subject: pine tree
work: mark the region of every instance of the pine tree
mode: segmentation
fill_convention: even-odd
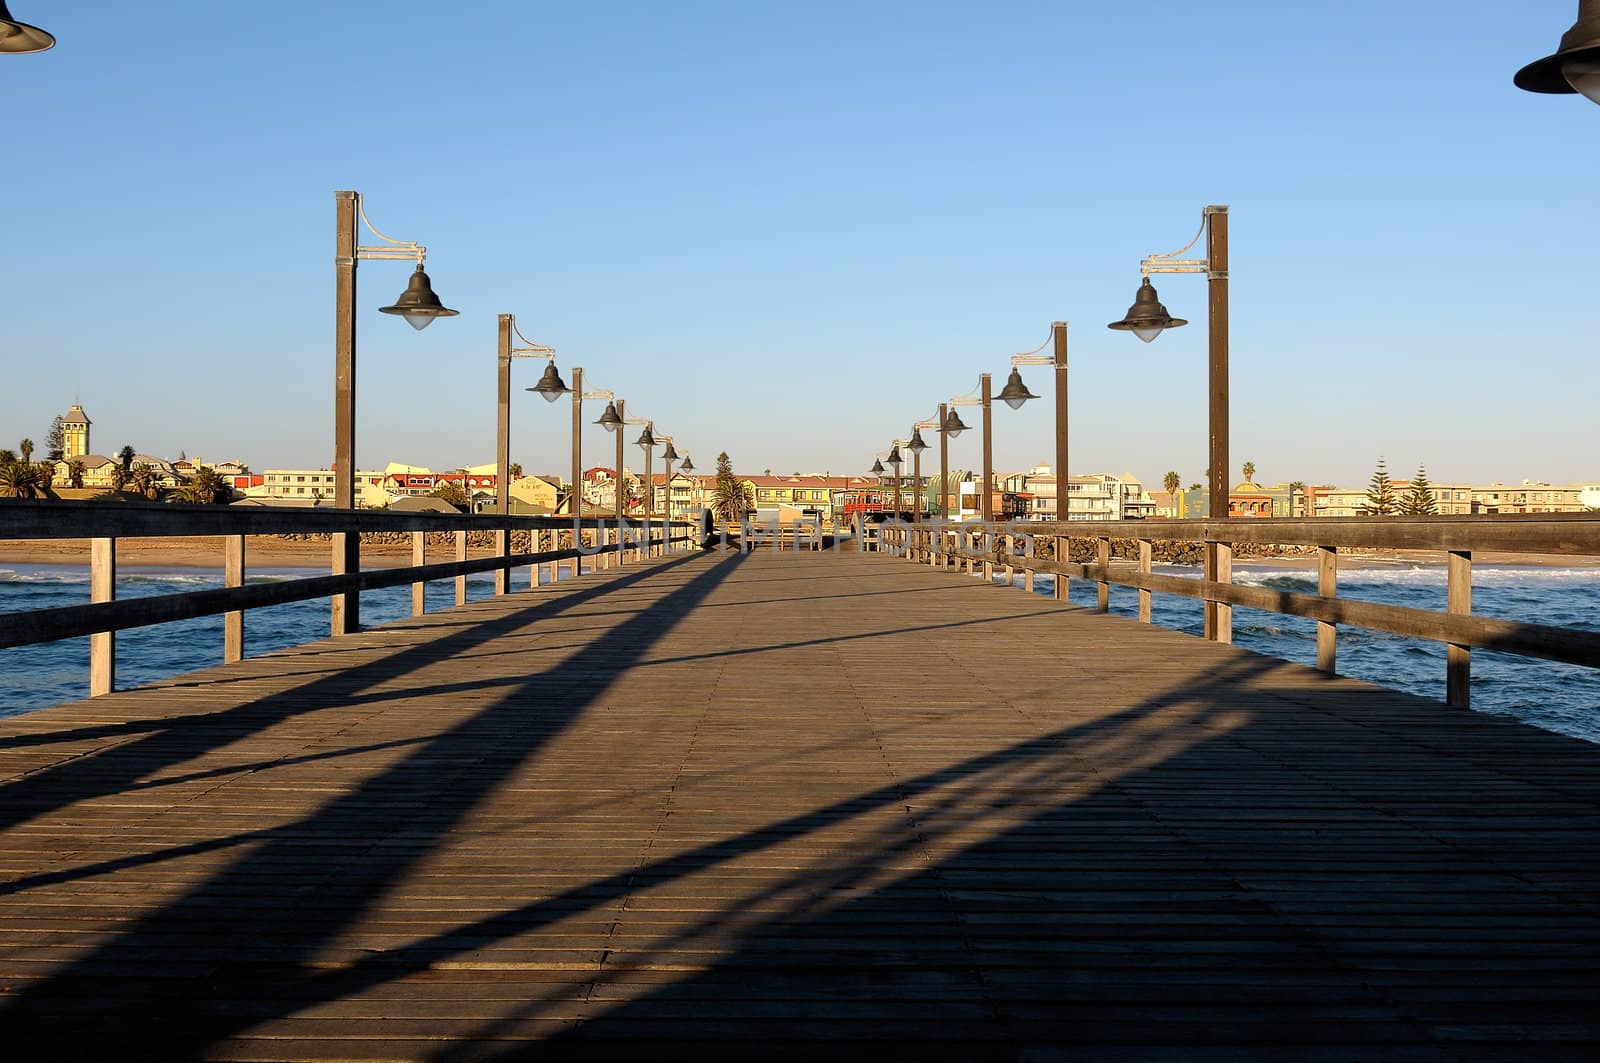
[[[1361,507],[1363,515],[1374,516],[1385,516],[1397,514],[1399,507],[1398,502],[1394,493],[1391,480],[1387,472],[1385,459],[1381,456],[1369,484],[1366,503]]]
[[[1400,502],[1400,512],[1409,515],[1432,515],[1437,513],[1437,506],[1424,467],[1420,464],[1418,470],[1413,478],[1408,492]]]
[[[64,434],[63,419],[61,415],[56,414],[46,435],[46,449],[49,460],[58,461],[64,459]]]
[[[709,507],[717,520],[727,523],[742,521],[754,508],[756,500],[753,486],[735,476],[732,470],[731,460],[726,452],[718,454],[716,481]]]

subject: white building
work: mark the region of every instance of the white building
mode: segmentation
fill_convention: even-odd
[[[262,483],[239,492],[245,497],[264,501],[287,500],[303,502],[325,502],[331,505],[334,495],[334,471],[327,469],[267,469],[262,474]],[[390,497],[383,487],[384,473],[376,470],[356,472],[356,498],[358,506],[375,508],[389,504]]]

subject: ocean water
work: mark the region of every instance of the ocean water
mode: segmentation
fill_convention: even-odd
[[[1473,653],[1473,708],[1478,711],[1507,715],[1561,733],[1600,743],[1600,671],[1479,650]],[[1473,571],[1474,614],[1600,631],[1600,567],[1482,566]],[[1445,646],[1352,627],[1339,628],[1339,672],[1439,701],[1445,696]],[[0,717],[87,696],[87,638],[0,651]],[[118,633],[117,648],[118,686],[126,688],[221,662],[222,617],[210,617]],[[1446,584],[1443,565],[1404,564],[1341,568],[1338,593],[1343,597],[1438,610],[1445,608]],[[83,566],[0,564],[0,613],[89,602],[88,573]],[[1233,614],[1236,645],[1309,666],[1315,662],[1315,621],[1236,607]],[[324,599],[252,610],[246,614],[246,646],[253,655],[323,637],[328,631],[329,601]],[[124,567],[118,573],[118,597],[134,597],[221,586],[220,571]],[[1235,582],[1315,594],[1315,577],[1305,570],[1236,565]],[[1201,635],[1201,603],[1156,593],[1152,613],[1155,624]],[[403,618],[410,612],[409,586],[362,594],[363,621],[373,625]],[[1111,587],[1110,611],[1129,617],[1137,616],[1137,591]],[[314,569],[284,568],[253,571],[251,583],[324,574]],[[452,582],[429,583],[426,597],[430,611],[454,604]],[[469,601],[493,595],[492,575],[468,577]],[[1092,607],[1096,588],[1091,581],[1072,580],[1071,601]],[[1172,575],[1199,575],[1192,566],[1157,566]],[[1039,576],[1036,593],[1051,595],[1050,576]]]
[[[1472,709],[1513,717],[1546,729],[1600,743],[1600,670],[1475,649],[1472,654]],[[1473,615],[1587,630],[1600,630],[1600,567],[1478,566],[1473,570]],[[1442,702],[1445,697],[1446,647],[1440,643],[1341,625],[1338,634],[1338,672],[1342,674]],[[1446,608],[1447,586],[1444,564],[1379,563],[1366,567],[1340,566],[1338,588],[1339,597],[1441,611]],[[1235,606],[1232,618],[1235,645],[1301,664],[1316,664],[1316,621]],[[1311,571],[1235,563],[1234,582],[1292,592],[1316,594],[1316,576]],[[1203,630],[1202,602],[1156,593],[1152,601],[1152,623],[1200,636]],[[1138,590],[1111,586],[1108,606],[1113,614],[1137,618]],[[1070,580],[1069,597],[1074,604],[1095,605],[1097,587],[1091,580]],[[1199,577],[1200,570],[1194,566],[1155,565],[1162,574]],[[1038,594],[1054,594],[1049,575],[1035,580]]]
[[[118,632],[116,643],[117,687],[123,689],[222,663],[223,617],[213,616]],[[88,696],[88,638],[0,650],[0,717]],[[34,565],[0,562],[0,613],[89,603],[88,568],[70,565]],[[325,637],[329,632],[331,599],[323,598],[247,611],[245,615],[246,653],[255,655]],[[132,598],[222,587],[222,573],[216,570],[118,566],[117,598]],[[410,589],[408,585],[362,593],[362,623],[373,626],[410,616]],[[326,569],[293,568],[260,568],[247,574],[248,584],[326,575]],[[426,602],[430,612],[454,605],[454,581],[427,583]],[[493,595],[493,574],[468,576],[468,601]],[[527,568],[514,571],[514,579],[526,579]]]

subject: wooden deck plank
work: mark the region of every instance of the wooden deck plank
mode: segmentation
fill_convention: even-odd
[[[0,723],[0,1038],[21,1057],[281,1059],[497,1058],[535,1041],[549,1058],[639,1058],[661,1043],[683,1052],[780,1045],[798,1059],[860,1046],[879,1057],[909,1045],[924,1058],[1119,1058],[1295,1058],[1320,1045],[1333,1058],[1487,1058],[1532,1044],[1544,1059],[1593,1054],[1600,1029],[1587,1020],[1600,966],[1600,748],[974,580],[872,556],[758,554],[681,557],[515,594]]]

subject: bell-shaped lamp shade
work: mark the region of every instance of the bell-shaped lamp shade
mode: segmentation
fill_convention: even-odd
[[[458,311],[444,307],[432,289],[430,279],[419,263],[408,283],[407,287],[393,305],[381,308],[381,312],[403,316],[416,330],[424,329],[437,318],[457,315]]]
[[[665,445],[662,455],[663,462],[670,462],[677,461],[679,457],[673,445],[672,441],[668,440]]]
[[[695,468],[689,456],[685,455],[679,470],[684,473],[688,473],[693,472]]]
[[[958,411],[954,409],[950,409],[943,428],[944,433],[951,438],[957,438],[967,427],[960,417]]]
[[[533,387],[525,389],[538,393],[549,402],[555,402],[561,395],[570,393],[570,388],[565,384],[553,362],[548,362],[538,383]]]
[[[1584,56],[1571,59],[1564,63],[1562,69],[1563,76],[1572,88],[1593,102],[1600,104],[1600,50],[1592,50]]]
[[[920,435],[920,428],[914,427],[913,434],[906,447],[915,453],[919,453],[927,448],[927,445]]]
[[[870,471],[875,475],[880,476],[884,475],[885,469],[881,460],[875,460],[874,464]]]
[[[12,17],[4,0],[0,0],[0,54],[18,54],[47,51],[57,43],[53,35],[38,27],[18,21]]]
[[[1146,275],[1136,293],[1135,301],[1124,318],[1107,326],[1114,330],[1129,331],[1148,344],[1167,328],[1180,327],[1187,324],[1187,320],[1172,318],[1160,301],[1156,290]]]
[[[635,443],[642,448],[649,448],[656,445],[656,441],[649,425],[647,424]]]
[[[1524,90],[1537,93],[1560,94],[1580,93],[1596,103],[1600,103],[1600,0],[1580,0],[1577,21],[1562,37],[1557,51],[1526,66],[1515,75],[1514,83]]]
[[[889,465],[898,466],[904,462],[899,450],[897,443],[892,448],[886,460]]]
[[[622,422],[617,412],[614,400],[610,401],[601,416],[595,423],[605,428],[608,432],[615,431]]]
[[[998,395],[1011,409],[1019,409],[1027,401],[1038,397],[1027,389],[1020,376],[1018,369],[1013,367],[1007,382]]]

